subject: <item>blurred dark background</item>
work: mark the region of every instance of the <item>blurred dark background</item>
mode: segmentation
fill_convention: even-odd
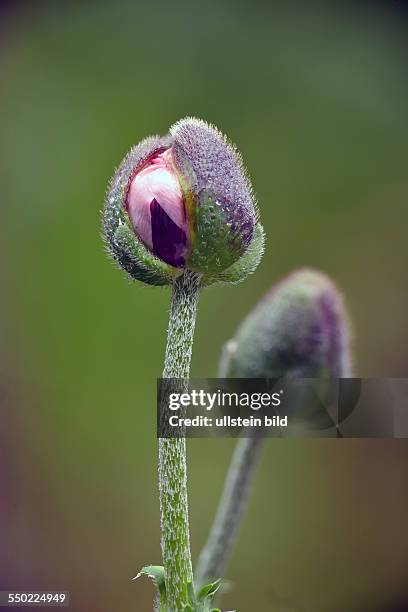
[[[143,564],[160,562],[155,425],[155,378],[161,373],[169,298],[168,289],[153,289],[130,283],[106,258],[100,236],[100,210],[109,177],[130,146],[151,133],[165,133],[172,122],[188,114],[216,123],[240,148],[252,177],[268,238],[266,254],[258,272],[241,286],[210,288],[201,296],[192,375],[214,377],[221,345],[271,284],[297,266],[321,267],[343,287],[354,323],[356,376],[407,376],[408,340],[407,234],[408,152],[407,10],[402,2],[241,2],[237,1],[167,2],[2,2],[0,34],[1,269],[0,367],[1,399],[0,460],[0,589],[69,589],[73,611],[152,610],[153,586],[129,581]],[[234,587],[224,600],[224,609],[312,612],[319,610],[389,612],[408,609],[407,569],[408,565],[408,447],[405,441],[267,440],[251,505],[227,577]],[[192,547],[195,558],[204,542],[234,442],[220,439],[188,441]]]

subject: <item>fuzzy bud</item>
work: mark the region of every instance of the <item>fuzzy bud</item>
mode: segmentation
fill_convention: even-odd
[[[111,182],[107,195],[103,215],[104,233],[109,252],[113,257],[133,278],[152,284],[169,284],[187,268],[201,275],[203,285],[218,281],[235,282],[243,279],[257,267],[263,252],[264,233],[260,224],[251,185],[238,152],[217,129],[201,120],[187,118],[171,126],[168,136],[147,138],[133,148],[120,165]]]
[[[294,272],[273,287],[244,320],[240,326],[233,340],[227,344],[228,364],[224,372],[225,376],[256,378],[277,378],[287,375],[296,378],[351,377],[349,324],[341,294],[332,280],[324,274],[316,270],[302,269]]]

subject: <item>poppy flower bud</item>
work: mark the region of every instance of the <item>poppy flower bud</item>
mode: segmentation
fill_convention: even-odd
[[[133,278],[152,284],[171,284],[186,268],[202,275],[202,285],[218,281],[235,282],[243,279],[257,267],[263,252],[264,233],[258,217],[254,195],[239,153],[216,128],[200,120],[187,118],[171,126],[168,136],[147,138],[131,150],[120,165],[111,182],[107,195],[103,214],[104,232],[109,252],[113,257]]]
[[[240,326],[233,340],[227,345],[228,353],[228,376],[256,378],[261,377],[277,378],[288,374],[293,377],[304,378],[351,377],[351,371],[349,324],[341,294],[332,280],[324,274],[316,270],[302,269],[294,272],[273,287],[246,318]]]

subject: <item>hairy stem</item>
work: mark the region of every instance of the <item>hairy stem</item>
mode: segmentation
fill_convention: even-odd
[[[168,612],[179,612],[187,598],[187,585],[192,579],[188,510],[186,447],[185,437],[179,438],[159,438],[159,484],[161,519],[161,545],[165,574]],[[169,321],[163,378],[188,378],[189,374],[199,289],[199,276],[188,270],[174,282]]]
[[[235,448],[216,515],[207,540],[198,560],[195,579],[197,586],[210,582],[222,576],[229,560],[249,498],[250,490],[263,440],[261,436],[251,438],[243,438],[238,441]]]
[[[217,579],[223,575],[239,532],[240,525],[249,500],[251,486],[255,473],[263,441],[263,437],[251,437],[238,440],[234,450],[229,469],[226,477],[222,494],[214,520],[206,544],[199,555],[195,577],[196,582],[199,586]],[[225,378],[233,374],[233,363],[236,344],[234,340],[230,340],[223,346],[218,372],[219,378]]]

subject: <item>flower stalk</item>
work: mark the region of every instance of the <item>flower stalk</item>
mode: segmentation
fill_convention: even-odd
[[[183,609],[183,605],[187,600],[188,583],[192,581],[192,568],[190,546],[187,482],[186,441],[184,437],[159,439],[159,462],[158,466],[161,519],[161,542],[163,562],[165,573],[167,607],[169,612],[177,612]],[[172,297],[163,374],[163,378],[187,379],[189,375],[199,290],[200,276],[187,270],[173,283]]]
[[[198,587],[214,580],[216,576],[223,576],[232,552],[248,502],[262,446],[263,437],[253,437],[239,439],[235,447],[219,504],[207,541],[198,559],[195,575],[195,581]]]

